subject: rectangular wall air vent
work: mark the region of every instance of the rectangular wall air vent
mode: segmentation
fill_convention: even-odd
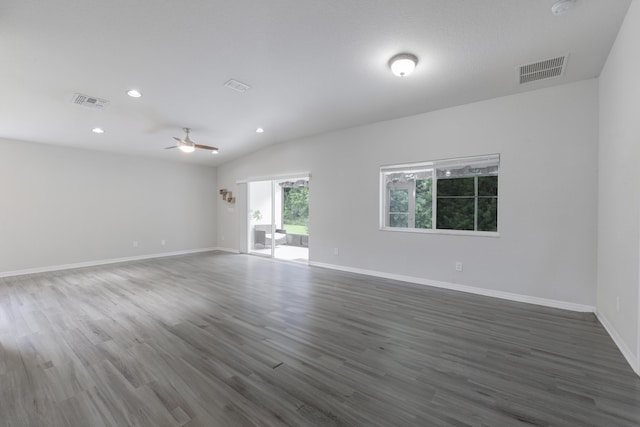
[[[72,104],[94,109],[104,109],[110,102],[107,100],[78,93],[76,93],[72,100]]]
[[[535,81],[562,76],[566,67],[568,55],[562,56],[537,62],[517,67],[517,77],[520,85],[521,84],[529,83]]]
[[[233,79],[229,79],[224,85],[224,86],[239,92],[246,92],[251,87],[248,85]]]

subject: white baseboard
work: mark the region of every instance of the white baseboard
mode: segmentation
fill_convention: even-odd
[[[96,266],[116,263],[133,261],[181,255],[219,250],[224,251],[225,249],[213,247],[208,248],[203,248],[152,254],[119,258],[100,260],[89,261],[85,262],[50,266],[11,271],[0,272],[0,278],[5,277],[47,272],[77,268]]]
[[[638,360],[636,354],[634,354],[608,319],[602,312],[596,310],[595,314],[602,325],[618,347],[625,358],[636,374],[640,376],[640,366],[638,366]]]
[[[464,285],[432,280],[411,276],[400,275],[365,269],[347,267],[338,265],[314,262],[309,262],[309,265],[319,267],[367,275],[429,286],[464,292],[508,300],[562,309],[579,312],[595,312],[595,307],[591,306],[556,300],[511,293],[502,291],[487,289]]]

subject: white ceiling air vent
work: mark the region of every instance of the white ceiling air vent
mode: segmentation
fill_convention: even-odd
[[[233,79],[229,79],[224,85],[224,86],[234,90],[242,93],[247,91],[251,87],[248,85]]]
[[[517,77],[519,84],[523,84],[545,79],[559,77],[563,75],[567,63],[568,55],[558,57],[537,62],[517,67]]]
[[[76,92],[72,100],[72,104],[94,109],[99,109],[97,110],[104,109],[109,103],[109,101],[95,97],[90,96],[81,94]]]

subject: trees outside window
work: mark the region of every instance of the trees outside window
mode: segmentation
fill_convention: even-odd
[[[437,222],[437,228],[444,229],[482,231],[497,231],[497,176],[474,176],[476,177],[438,179]]]
[[[391,227],[409,227],[409,189],[390,189],[389,194],[390,199],[389,202],[389,222]]]
[[[309,203],[309,187],[293,187],[291,188],[283,188],[283,225],[287,232],[293,234],[297,234],[308,235]]]
[[[422,179],[420,180],[416,180],[416,188],[415,193],[416,205],[415,228],[424,229],[432,229],[432,213],[433,209],[432,188],[432,179]]]
[[[416,164],[390,166],[381,168],[381,180],[383,199],[383,222],[380,226],[384,229],[402,229],[406,231],[445,230],[454,230],[476,232],[498,232],[498,177],[499,155],[491,155],[468,158],[443,160]]]

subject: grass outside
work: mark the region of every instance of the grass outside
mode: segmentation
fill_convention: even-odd
[[[288,234],[308,235],[308,227],[304,225],[300,225],[284,224],[284,228]]]

